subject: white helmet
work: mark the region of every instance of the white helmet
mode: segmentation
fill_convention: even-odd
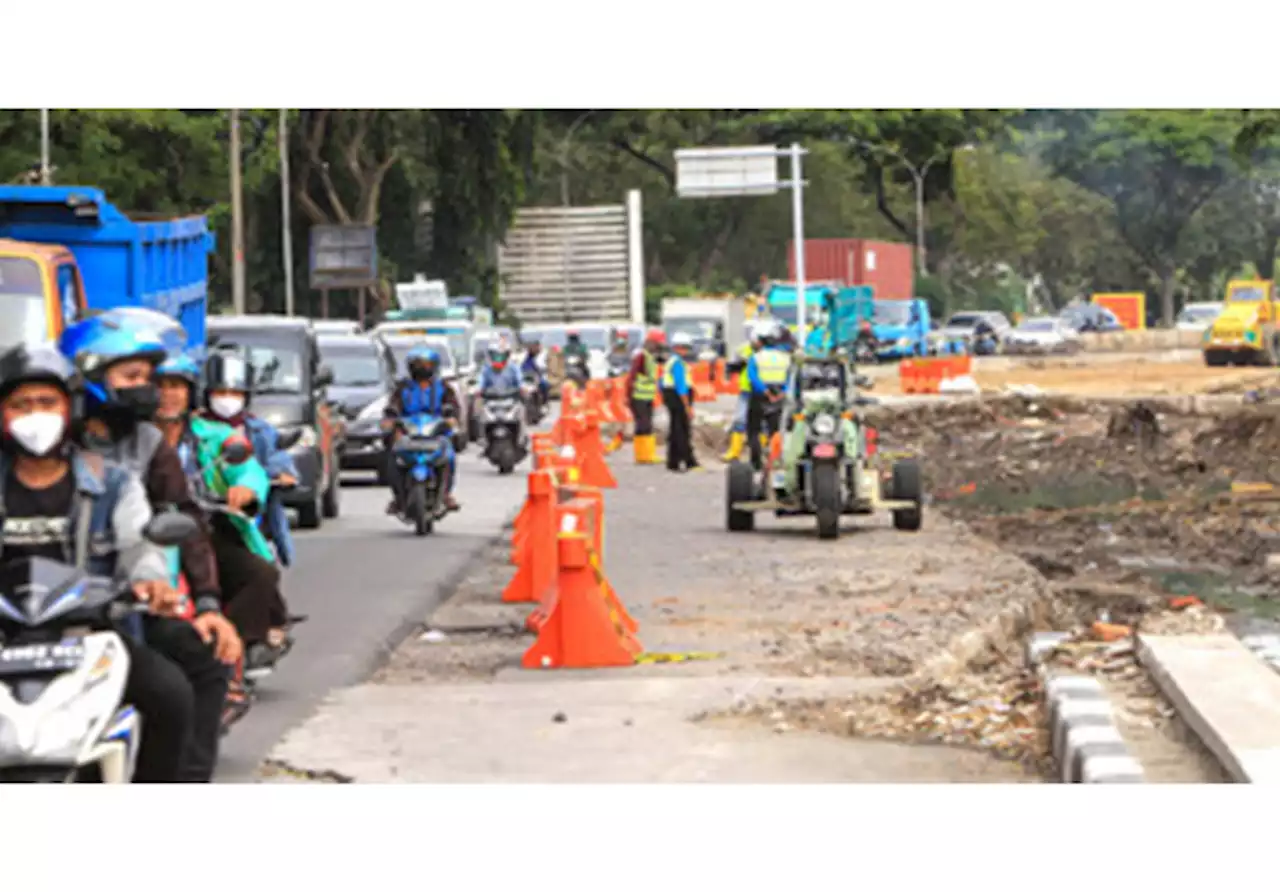
[[[671,345],[673,348],[680,347],[693,347],[693,337],[687,332],[676,332],[671,339]]]
[[[775,318],[762,319],[752,332],[752,340],[767,343],[777,344],[783,340],[783,329],[781,325]]]

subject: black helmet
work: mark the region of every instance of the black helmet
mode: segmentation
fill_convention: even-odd
[[[248,351],[241,347],[227,346],[213,351],[206,361],[204,379],[206,398],[211,391],[222,390],[231,390],[244,393],[246,407],[251,395],[253,383],[256,379],[255,370]]]
[[[54,345],[42,343],[21,343],[0,355],[0,399],[5,398],[18,385],[31,382],[45,382],[54,384],[70,395],[72,391],[73,365]]]

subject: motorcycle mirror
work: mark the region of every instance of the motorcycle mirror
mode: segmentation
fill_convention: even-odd
[[[282,433],[278,436],[277,443],[278,448],[285,451],[292,449],[299,441],[303,433],[302,428],[293,428]]]
[[[176,512],[166,512],[153,517],[143,530],[143,536],[152,543],[164,547],[176,546],[194,537],[199,531],[199,526],[190,516]]]
[[[252,446],[242,437],[233,437],[224,441],[220,451],[220,457],[224,463],[232,465],[240,465],[247,461],[252,455]]]

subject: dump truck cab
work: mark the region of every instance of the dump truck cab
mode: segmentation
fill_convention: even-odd
[[[35,244],[0,238],[0,352],[24,341],[56,339],[67,324],[74,321],[86,306],[82,279],[74,255],[62,245]]]
[[[1256,365],[1273,366],[1280,362],[1280,335],[1277,331],[1277,316],[1280,310],[1274,291],[1274,283],[1269,280],[1236,280],[1228,284],[1222,312],[1205,331],[1202,340],[1202,350],[1206,364],[1211,366],[1236,365]]]

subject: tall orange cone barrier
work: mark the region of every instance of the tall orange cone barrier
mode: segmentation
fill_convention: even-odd
[[[567,419],[565,431],[574,450],[577,466],[580,470],[580,481],[587,485],[612,489],[618,485],[605,460],[600,436],[599,417],[594,411],[588,410],[583,413],[573,415]]]
[[[690,367],[690,373],[695,402],[714,402],[716,398],[716,391],[711,379],[711,367],[709,363],[703,362],[695,362]]]
[[[611,609],[592,563],[592,552],[589,535],[577,532],[562,532],[557,535],[557,571],[552,605],[539,629],[538,638],[521,659],[523,668],[596,668],[633,665],[642,651],[640,643],[628,629],[616,610]]]
[[[516,549],[518,570],[502,593],[502,601],[509,603],[530,602],[540,603],[549,597],[549,588],[554,584],[556,525],[556,489],[553,473],[549,471],[535,471],[529,475],[526,506],[530,509],[526,534]]]

